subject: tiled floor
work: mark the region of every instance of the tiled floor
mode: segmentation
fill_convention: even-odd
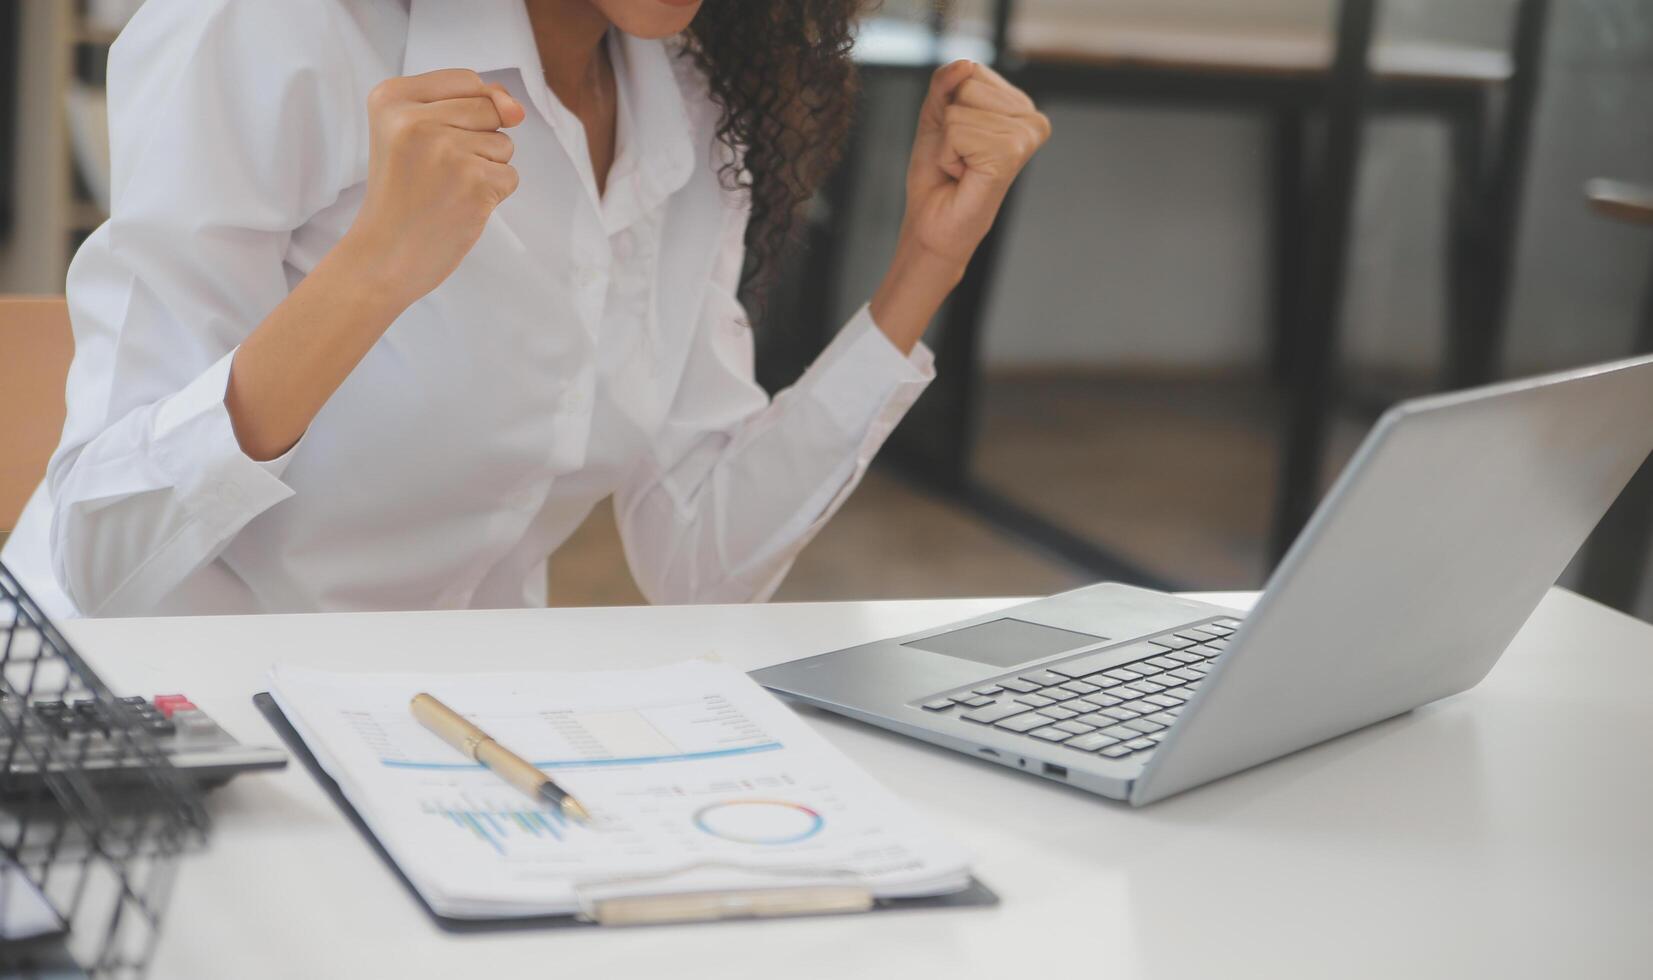
[[[1258,587],[1268,571],[1266,543],[1273,515],[1281,409],[1276,391],[1258,381],[1245,378],[1040,377],[998,378],[989,387],[975,469],[982,482],[1116,552],[1146,570],[1187,588],[1233,589]],[[1327,473],[1328,479],[1352,453],[1365,427],[1346,421],[1335,425]]]
[[[984,406],[976,472],[988,485],[1120,552],[1141,566],[1191,588],[1245,588],[1258,586],[1267,572],[1263,551],[1275,477],[1277,402],[1265,385],[1244,378],[1158,379],[1038,377],[994,379]],[[1049,593],[1088,582],[1084,574],[881,471],[874,471],[801,557],[775,598],[788,601]],[[550,600],[557,605],[597,605],[641,602],[618,546],[610,509],[605,503],[553,559]],[[1362,430],[1346,423],[1337,430],[1334,466],[1347,458]]]

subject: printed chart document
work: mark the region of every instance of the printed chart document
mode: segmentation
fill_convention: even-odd
[[[744,674],[718,663],[692,662],[640,671],[360,675],[277,667],[271,695],[322,765],[426,901],[442,916],[487,918],[577,912],[591,895],[652,895],[713,890],[847,884],[866,888],[877,898],[929,896],[958,892],[970,883],[966,855],[919,822],[912,812]],[[583,826],[519,792],[417,724],[408,703],[419,692],[429,692],[553,778],[592,811],[593,823]]]

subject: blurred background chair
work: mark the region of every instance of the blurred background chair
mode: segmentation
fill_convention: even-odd
[[[64,388],[74,348],[67,306],[63,296],[24,297],[0,297],[0,542],[12,528],[28,499],[43,476],[50,456],[58,442],[65,414]]]

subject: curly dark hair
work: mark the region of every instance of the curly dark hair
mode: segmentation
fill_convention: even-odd
[[[858,76],[850,54],[854,24],[864,0],[767,0],[763,2],[714,1],[704,5],[689,27],[686,51],[709,81],[710,94],[721,113],[716,137],[734,152],[720,175],[726,188],[748,194],[752,213],[746,235],[748,258],[741,289],[758,303],[779,272],[779,263],[799,227],[802,208],[837,163],[848,132],[858,89]]]

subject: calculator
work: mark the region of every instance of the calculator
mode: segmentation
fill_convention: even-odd
[[[207,788],[220,785],[239,773],[285,768],[287,754],[278,748],[243,745],[183,694],[163,694],[152,697],[119,697],[117,710],[128,713],[121,723],[124,728],[135,720],[179,773]],[[119,753],[112,735],[111,707],[90,698],[71,701],[33,700],[27,708],[41,724],[35,729],[54,739],[90,773],[115,773],[136,762],[130,749]],[[31,774],[27,753],[11,752],[7,736],[0,734],[0,764],[9,767],[4,774],[24,783]]]

